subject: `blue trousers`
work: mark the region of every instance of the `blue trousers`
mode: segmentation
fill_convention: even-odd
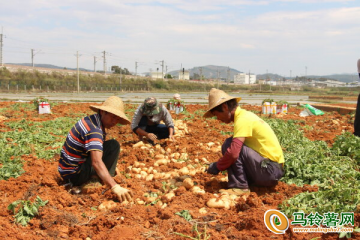
[[[146,116],[143,116],[140,121],[138,125],[141,129],[149,133],[152,133],[156,135],[158,139],[164,139],[169,138],[169,129],[166,125],[162,124],[148,125],[148,120]]]
[[[235,162],[227,169],[228,175],[228,188],[237,188],[244,189],[249,188],[250,183],[258,186],[267,187],[275,186],[280,178],[284,176],[284,172],[282,166],[276,162],[275,162],[263,157],[258,153],[245,145],[243,145],[239,156]],[[232,141],[232,137],[226,139],[222,147],[222,154],[224,155],[228,147],[230,147]]]

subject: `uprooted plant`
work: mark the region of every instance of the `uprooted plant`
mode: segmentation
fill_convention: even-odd
[[[45,206],[48,202],[48,200],[44,201],[38,196],[37,196],[34,203],[28,200],[17,200],[12,203],[8,206],[8,210],[12,211],[15,214],[14,219],[15,217],[15,222],[20,224],[23,226],[27,226],[27,225],[30,221],[30,220],[39,214],[39,208]],[[18,208],[16,212],[16,210],[17,206]]]

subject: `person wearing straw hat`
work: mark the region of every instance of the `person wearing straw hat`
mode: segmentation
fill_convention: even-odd
[[[106,140],[106,129],[110,129],[119,123],[124,125],[130,123],[124,112],[123,102],[119,97],[111,96],[99,106],[90,106],[90,109],[97,113],[83,118],[78,121],[69,132],[62,149],[59,161],[58,170],[63,179],[73,186],[79,186],[84,184],[88,184],[91,180],[100,178],[117,196],[120,201],[126,200],[130,201],[132,197],[132,192],[116,183],[114,179],[115,171],[120,151],[120,144],[114,139]]]
[[[132,121],[131,126],[132,131],[138,135],[142,141],[143,137],[147,138],[150,143],[154,143],[158,139],[164,139],[168,138],[174,141],[174,124],[171,115],[167,109],[163,104],[159,103],[155,97],[147,97],[144,101],[137,109],[134,114]],[[161,120],[166,124],[159,124]]]
[[[284,160],[283,151],[275,134],[268,124],[252,112],[241,109],[238,103],[242,98],[232,97],[223,91],[212,87],[209,94],[209,104],[207,112],[203,116],[207,118],[214,116],[219,120],[225,123],[230,123],[234,122],[233,136],[225,140],[222,146],[222,152],[223,156],[216,162],[211,163],[206,171],[211,174],[216,175],[221,171],[227,170],[228,174],[228,189],[221,189],[220,192],[225,192],[236,195],[249,194],[249,185],[253,184],[259,186],[268,187],[275,186],[280,178],[284,176],[283,166]]]

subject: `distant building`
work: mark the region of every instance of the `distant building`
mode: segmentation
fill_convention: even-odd
[[[336,80],[332,80],[328,79],[324,81],[312,81],[312,85],[316,86],[329,87],[345,87],[347,83]]]
[[[254,74],[239,73],[235,75],[234,76],[234,83],[237,84],[254,84],[256,81],[256,75]]]
[[[185,70],[181,70],[183,71],[179,71],[179,80],[190,80],[190,72]]]
[[[154,79],[163,79],[164,75],[163,72],[151,72],[150,75],[151,78]]]

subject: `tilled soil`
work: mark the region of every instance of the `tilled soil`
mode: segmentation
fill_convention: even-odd
[[[221,155],[219,148],[232,130],[232,126],[223,124],[214,119],[202,119],[200,110],[206,110],[206,105],[188,105],[187,109],[192,115],[173,114],[174,121],[183,120],[188,131],[182,136],[178,136],[176,143],[162,140],[159,148],[153,147],[153,154],[145,148],[133,148],[138,139],[128,126],[117,126],[109,131],[109,136],[117,139],[122,146],[115,179],[121,186],[132,190],[134,197],[134,203],[120,204],[112,193],[104,186],[86,194],[71,194],[57,172],[57,155],[50,161],[38,158],[32,155],[23,156],[25,173],[18,178],[0,181],[1,206],[0,211],[0,239],[184,239],[192,237],[194,239],[310,239],[314,238],[329,239],[337,239],[339,234],[303,233],[295,234],[289,229],[285,235],[276,235],[269,231],[264,224],[264,214],[266,210],[275,209],[283,201],[301,192],[318,190],[313,186],[298,187],[280,182],[275,188],[266,188],[252,187],[250,196],[246,200],[241,198],[229,209],[208,208],[205,203],[222,189],[226,187],[226,175],[220,174],[215,177],[200,170],[203,162],[216,162]],[[319,116],[299,117],[300,109],[290,107],[288,115],[276,116],[286,120],[295,120],[302,128],[306,137],[312,140],[324,140],[331,146],[335,137],[344,131],[353,132],[353,116],[334,113]],[[174,192],[176,196],[166,203],[160,200],[150,202],[143,194],[157,193],[161,195],[170,191],[169,182],[175,183],[180,178],[175,175],[154,180],[146,180],[131,171],[129,167],[140,166],[143,170],[152,167],[159,172],[168,173],[178,172],[190,165],[195,166],[196,174],[188,174],[195,184],[206,192],[201,194],[192,192],[180,185]],[[91,114],[88,103],[74,104],[64,103],[54,106],[51,115],[39,115],[34,111],[19,113],[1,112],[7,119],[0,123],[1,128],[6,131],[5,122],[18,120],[25,118],[30,121],[45,121],[78,113]],[[41,208],[39,216],[33,218],[26,228],[15,224],[13,215],[6,207],[17,199],[34,200],[36,196],[49,201],[47,205]],[[189,160],[170,163],[166,165],[156,166],[154,155],[169,155],[174,153],[187,153]],[[188,221],[176,214],[184,210],[189,210],[193,220]],[[100,210],[99,205],[113,200],[116,205],[111,209]],[[261,106],[244,105],[243,108],[254,111],[260,115]],[[0,109],[12,103],[10,102],[0,102]],[[128,112],[128,116],[132,117],[133,112]],[[356,213],[356,222],[360,218]],[[360,237],[358,233],[352,237]]]

